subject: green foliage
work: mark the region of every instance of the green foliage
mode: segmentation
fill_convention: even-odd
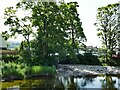
[[[19,11],[19,10],[23,9],[23,8],[19,6],[21,4],[19,2],[19,5],[17,4],[16,7],[9,7],[5,8],[4,18],[5,20],[4,25],[9,26],[9,30],[2,32],[2,35],[5,39],[6,40],[12,37],[16,37],[17,34],[18,36],[18,34],[23,36],[27,44],[27,47],[26,47],[28,51],[28,56],[25,57],[27,57],[27,61],[31,59],[30,48],[30,36],[32,33],[32,25],[30,21],[30,16],[26,15],[22,15],[24,16],[21,18],[16,15]],[[28,10],[24,9],[24,12],[25,12]]]
[[[118,37],[117,36],[117,31],[119,28],[120,23],[118,21],[120,17],[119,13],[118,12],[119,7],[119,3],[115,3],[117,4],[110,4],[107,6],[98,8],[97,19],[96,23],[94,24],[97,26],[98,34],[97,34],[100,39],[101,37],[103,47],[102,47],[105,51],[104,56],[100,56],[103,58],[104,58],[105,62],[108,62],[113,59],[111,59],[112,57],[112,55],[114,52],[115,47],[116,49]]]
[[[63,60],[58,63],[63,64],[77,64],[90,65],[101,65],[101,63],[98,58],[98,56],[93,55],[90,53],[84,53],[84,55],[80,54],[77,55],[77,60],[76,61],[73,59],[69,57],[71,56],[67,56],[66,59]]]
[[[27,76],[25,74],[26,70],[26,66],[23,64],[24,65],[13,63],[15,62],[11,62],[7,63],[3,63],[3,71],[2,69],[3,74],[3,78],[8,77],[6,78],[15,79],[23,79]]]
[[[86,64],[91,65],[101,65],[101,63],[98,58],[98,56],[93,55],[90,53],[85,53],[84,55],[84,59],[86,62]]]
[[[29,59],[27,58],[32,56],[30,55],[31,53],[31,52],[28,48],[27,41],[22,41],[20,45],[19,50],[20,53],[19,54],[20,56],[19,61],[24,63],[29,64],[31,63],[31,58]]]
[[[55,67],[42,66],[33,66],[31,69],[31,74],[34,75],[38,74],[39,75],[44,74],[42,75],[47,74],[54,74],[55,72]]]
[[[19,55],[2,55],[2,60],[4,60],[4,62],[10,62],[8,61],[13,62],[17,62],[19,58]]]
[[[42,70],[43,69],[39,66],[33,66],[31,70],[31,73],[34,74],[41,74]]]
[[[59,60],[65,58],[68,54],[71,55],[71,58],[75,58],[77,53],[76,50],[78,50],[79,46],[79,42],[80,44],[84,39],[85,41],[85,36],[82,28],[81,25],[80,19],[79,19],[77,11],[78,4],[76,2],[74,3],[70,3],[64,4],[66,3],[60,3],[62,4],[58,5],[55,3],[51,2],[49,3],[45,2],[41,3],[39,2],[33,7],[32,12],[33,10],[32,17],[32,22],[33,26],[37,27],[38,28],[37,31],[36,40],[35,38],[36,43],[34,43],[33,48],[35,48],[35,53],[37,57],[36,58],[43,60],[43,61],[45,64],[51,62],[51,60],[55,61],[56,63],[56,58],[55,54],[57,53],[58,54],[58,58]],[[56,17],[53,17],[54,16]],[[52,23],[54,24],[51,24]]]
[[[100,62],[103,63],[107,63],[105,59],[105,55],[100,55],[99,58]]]
[[[37,75],[35,76],[44,75],[52,75],[56,73],[56,68],[53,66],[49,67],[51,66],[27,66],[26,64],[22,63],[16,63],[12,62],[6,63],[1,61],[0,63],[2,63],[2,71],[0,73],[1,76],[6,79],[22,79],[29,78],[31,76]]]
[[[4,24],[9,26],[10,27],[9,31],[5,31],[2,33],[4,38],[5,36],[8,37],[7,39],[10,37],[12,37],[16,35],[17,34],[21,34],[25,39],[27,42],[29,40],[29,36],[32,32],[31,28],[31,24],[29,23],[26,24],[26,22],[29,22],[30,20],[28,16],[25,16],[22,18],[17,17],[16,14],[19,10],[17,9],[19,8],[13,7],[7,7],[6,9],[5,7],[5,12],[4,17],[5,21]]]
[[[5,19],[5,20],[4,24],[10,26],[10,27],[9,31],[7,31],[3,32],[3,36],[6,36],[6,38],[12,37],[18,35],[16,34],[21,34],[25,39],[26,40],[21,43],[20,49],[21,53],[20,51],[21,60],[22,58],[26,64],[27,63],[29,65],[39,65],[37,64],[48,65],[57,64],[61,59],[65,59],[67,55],[70,55],[70,57],[73,61],[70,63],[75,63],[77,60],[76,54],[77,54],[80,47],[80,44],[87,40],[84,34],[82,26],[82,22],[80,20],[79,15],[77,11],[77,7],[79,7],[77,2],[65,3],[63,2],[58,5],[57,3],[51,2],[38,2],[34,3],[22,2],[18,2],[20,3],[16,4],[16,7],[7,7],[5,10],[5,15],[4,13]],[[28,13],[30,14],[22,17],[24,18],[19,18],[16,14],[19,10],[25,10],[23,11]],[[34,39],[30,41],[30,35],[33,34],[34,38]],[[58,56],[55,55],[58,54]],[[34,27],[34,31],[33,29]]]

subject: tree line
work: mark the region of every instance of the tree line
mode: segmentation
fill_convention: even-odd
[[[7,31],[2,32],[2,35],[5,39],[6,40],[11,37],[15,37],[17,34],[21,34],[24,38],[24,41],[21,42],[20,49],[20,56],[22,60],[28,64],[44,64],[42,65],[51,64],[55,64],[66,59],[70,59],[72,64],[78,62],[78,58],[82,60],[82,55],[80,55],[79,51],[81,50],[85,50],[86,45],[83,43],[87,40],[82,27],[82,23],[79,16],[77,9],[79,6],[77,2],[72,2],[66,3],[62,1],[58,3],[54,2],[38,2],[40,1],[32,2],[22,2],[22,1],[17,3],[15,7],[7,7],[5,10],[4,17],[5,21],[4,24],[8,26],[9,26],[9,30]],[[120,16],[118,12],[119,7],[119,3],[115,3],[117,4],[110,4],[107,6],[98,8],[97,13],[97,19],[95,24],[97,27],[98,33],[97,35],[101,38],[102,42],[102,48],[98,50],[104,52],[100,57],[102,60],[99,62],[104,62],[106,63],[112,61],[112,56],[115,52],[115,49],[118,43],[117,43],[119,38],[117,34],[117,30],[119,29],[119,16]],[[19,10],[22,10],[27,13],[27,14],[21,17],[18,17],[17,12],[18,14]],[[98,57],[94,57],[88,54],[84,54],[85,58],[83,59],[89,60],[85,57],[93,57],[91,60],[94,58],[94,59],[98,60]],[[33,37],[32,41],[29,37]]]
[[[9,31],[6,31],[2,33],[3,37],[7,40],[10,37],[12,37],[18,34],[21,34],[24,38],[26,40],[22,41],[20,48],[21,54],[21,56],[25,59],[29,62],[27,63],[36,61],[36,63],[40,62],[40,63],[44,64],[48,63],[50,59],[52,60],[61,59],[65,58],[67,55],[72,56],[69,58],[73,58],[76,59],[76,53],[79,53],[79,48],[81,43],[82,45],[85,40],[86,42],[86,38],[84,32],[83,33],[82,23],[80,20],[79,15],[77,11],[78,4],[77,2],[73,2],[67,3],[61,2],[58,4],[54,2],[29,2],[31,3],[25,2],[20,2],[16,4],[16,7],[7,7],[5,10],[5,15],[4,13],[5,18],[5,22],[4,24],[10,26]],[[17,16],[17,12],[19,11],[20,8],[30,14],[28,15],[23,16],[25,17],[20,18]],[[30,40],[30,37],[31,35],[35,38],[32,40]]]

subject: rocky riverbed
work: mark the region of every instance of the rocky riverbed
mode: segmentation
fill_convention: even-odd
[[[120,75],[120,67],[114,66],[98,66],[84,65],[58,65],[57,73],[58,75],[71,76],[78,76],[93,75],[108,74],[109,74],[112,75],[110,74],[115,75]]]

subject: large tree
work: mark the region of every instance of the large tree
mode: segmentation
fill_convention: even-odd
[[[83,40],[85,40],[85,36],[83,30],[83,29],[81,26],[80,17],[79,19],[79,14],[77,13],[77,9],[78,5],[76,2],[68,3],[60,3],[58,6],[57,3],[51,2],[39,2],[34,6],[33,11],[32,18],[33,16],[33,21],[32,21],[34,26],[38,28],[37,31],[37,36],[38,46],[39,46],[37,50],[40,52],[41,50],[41,53],[38,53],[41,58],[41,54],[43,60],[47,60],[47,56],[48,57],[51,55],[55,55],[55,53],[58,53],[59,56],[63,58],[67,55],[73,55],[77,53],[73,51],[76,49],[78,49],[79,45],[82,41]]]
[[[66,15],[62,18],[64,18],[65,22],[64,26],[66,26],[65,31],[66,32],[68,37],[67,37],[71,46],[72,46],[73,50],[79,49],[78,48],[78,47],[80,44],[81,43],[85,41],[86,39],[85,35],[84,34],[82,26],[82,22],[80,20],[79,15],[77,11],[77,7],[79,7],[78,3],[76,2],[69,2],[71,3],[63,4],[61,6],[61,10],[63,14],[64,15]]]
[[[106,62],[110,60],[111,60],[113,52],[117,45],[117,31],[119,28],[120,23],[118,22],[119,16],[118,12],[119,6],[119,4],[117,3],[115,4],[110,4],[107,6],[98,8],[97,16],[97,20],[95,24],[96,25],[98,29],[96,30],[98,30],[98,34],[97,35],[101,38],[103,47],[105,51],[105,60]]]
[[[37,2],[37,4],[35,4],[35,5],[32,10],[33,10],[32,17],[32,22],[33,26],[37,28],[36,39],[36,45],[39,46],[34,48],[36,48],[36,52],[37,58],[38,58],[42,59],[43,63],[48,62],[48,58],[49,60],[51,56],[52,57],[53,54],[54,56],[56,52],[57,54],[60,49],[61,51],[61,44],[64,44],[65,40],[64,39],[64,33],[65,35],[63,28],[61,27],[62,21],[65,21],[61,19],[60,11],[59,7],[56,3],[52,2]]]
[[[76,58],[76,54],[80,54],[79,53],[80,48],[84,41],[86,41],[86,38],[84,32],[83,33],[82,22],[80,20],[79,15],[77,11],[77,9],[79,6],[77,2],[71,2],[69,3],[64,3],[60,5],[60,9],[63,15],[62,16],[62,17],[64,20],[63,24],[65,32],[66,32],[67,36],[64,38],[66,38],[68,42],[67,46],[68,44],[68,51],[70,55],[69,55],[70,57],[73,61],[73,63],[77,61],[74,61],[78,58]]]

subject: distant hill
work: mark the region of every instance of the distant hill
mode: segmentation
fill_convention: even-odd
[[[2,48],[6,49],[7,48],[7,44],[1,35],[0,33],[0,49],[4,49]]]
[[[20,46],[20,42],[14,41],[7,41],[8,43],[8,49],[14,49]]]

